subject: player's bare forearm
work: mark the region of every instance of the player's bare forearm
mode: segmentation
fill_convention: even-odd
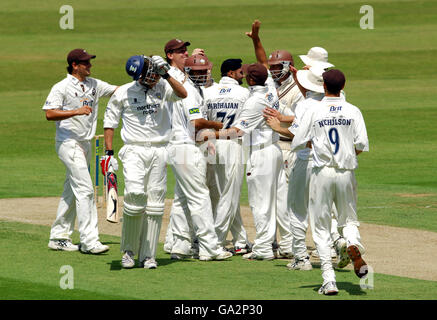
[[[114,129],[112,128],[104,128],[104,134],[105,146],[105,150],[113,150],[113,143]]]
[[[273,130],[278,133],[284,136],[288,137],[292,139],[294,138],[294,136],[288,129],[288,128],[281,127],[281,123],[278,118],[274,117],[268,117],[266,120],[267,125]]]
[[[268,119],[269,117],[273,117],[277,118],[280,122],[289,123],[291,124],[294,121],[295,117],[296,116],[289,116],[281,114],[278,110],[277,110],[273,108],[267,107],[263,110],[263,114],[264,118]]]
[[[180,82],[173,78],[174,77],[169,76],[169,77],[167,80],[170,85],[174,91],[177,96],[183,99],[187,97],[187,92],[183,85]]]
[[[282,115],[280,121],[285,123],[289,123],[291,125],[295,119],[295,116],[290,116]]]
[[[77,109],[71,110],[64,110],[54,109],[46,110],[46,119],[50,121],[57,121],[64,120],[70,118],[74,116],[83,115],[88,115],[92,113],[92,108],[88,106],[84,106],[82,107]]]
[[[259,31],[261,22],[259,20],[255,20],[252,25],[252,31],[250,32],[246,32],[246,35],[250,37],[252,39],[254,47],[255,53],[258,63],[262,64],[268,69],[269,67],[267,61],[267,57],[259,36]]]
[[[235,127],[230,127],[232,128],[216,131],[216,139],[223,139],[228,140],[235,139],[244,135],[244,131],[241,130]]]
[[[196,134],[199,130],[211,128],[210,129],[218,130],[222,129],[223,125],[223,123],[214,121],[210,121],[203,118],[199,118],[201,119],[192,120],[196,132]]]
[[[272,128],[273,130],[282,135],[288,137],[292,139],[294,138],[294,135],[287,129],[289,128],[279,127],[277,128]]]

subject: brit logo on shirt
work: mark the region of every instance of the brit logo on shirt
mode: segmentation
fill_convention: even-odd
[[[330,113],[337,113],[342,110],[342,106],[338,106],[333,105],[329,106],[330,110]]]
[[[162,96],[160,92],[157,92],[155,95],[156,98],[158,99],[162,99]]]
[[[269,93],[266,97],[269,102],[272,102],[273,100],[273,94],[271,93]]]
[[[94,87],[92,91],[92,96],[95,96],[96,94],[96,90]]]

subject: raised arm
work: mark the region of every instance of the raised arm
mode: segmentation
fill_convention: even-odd
[[[163,78],[166,79],[174,91],[175,94],[179,97],[183,99],[187,97],[187,92],[186,90],[181,83],[169,75],[168,72],[170,68],[170,66],[162,57],[158,56],[154,56],[153,55],[152,60],[154,64],[155,71]]]
[[[266,54],[259,37],[259,31],[261,23],[259,20],[255,20],[252,25],[252,29],[251,32],[246,32],[246,35],[252,39],[254,47],[255,53],[258,63],[262,64],[268,69],[269,69],[268,62]]]

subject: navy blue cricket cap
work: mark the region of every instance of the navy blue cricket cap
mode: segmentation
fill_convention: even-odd
[[[223,62],[221,66],[221,72],[222,76],[226,76],[227,72],[232,71],[234,71],[242,67],[242,60],[240,59],[228,59],[224,61]]]

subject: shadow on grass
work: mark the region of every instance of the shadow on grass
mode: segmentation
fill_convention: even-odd
[[[350,295],[357,296],[368,295],[365,291],[361,289],[360,285],[355,284],[348,282],[337,282],[337,287],[339,291],[344,290],[350,294]],[[313,288],[313,291],[318,292],[318,291],[321,286],[321,284],[316,284],[318,285],[312,285],[302,286],[299,288]]]
[[[156,259],[156,260],[158,264],[158,268],[161,266],[166,266],[175,263],[191,263],[196,261],[188,259],[180,260],[175,260],[168,258],[162,258],[160,259]],[[111,266],[110,267],[110,271],[119,271],[123,269],[122,265],[121,264],[121,258],[118,260],[112,260],[111,263],[106,263]],[[137,258],[135,261],[135,267],[134,265],[133,269],[139,268],[142,268],[140,261]]]

